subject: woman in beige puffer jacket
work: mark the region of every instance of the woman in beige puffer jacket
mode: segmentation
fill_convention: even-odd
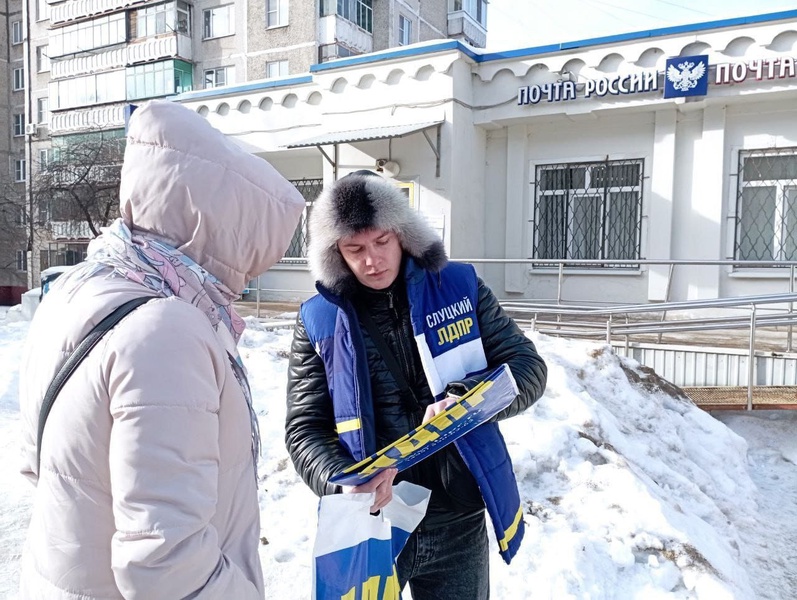
[[[20,599],[142,598],[147,600],[189,598],[250,599],[265,595],[257,545],[260,537],[256,474],[257,429],[249,392],[235,345],[243,325],[230,304],[250,280],[282,258],[305,203],[297,190],[266,162],[239,149],[194,112],[173,102],[153,102],[138,108],[131,118],[120,189],[122,219],[92,243],[88,261],[63,275],[41,304],[32,323],[20,370],[20,405],[23,429],[23,473],[36,484],[32,518],[22,561]],[[65,385],[51,410],[44,432],[39,468],[36,445],[39,411],[44,394],[59,366],[91,328],[118,306],[141,295],[157,297],[129,314],[95,347]]]

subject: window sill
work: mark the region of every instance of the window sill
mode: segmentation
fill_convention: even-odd
[[[783,267],[775,267],[764,269],[757,269],[753,268],[741,270],[735,270],[728,273],[729,278],[738,279],[789,279],[790,275],[790,266],[785,266]],[[795,274],[797,274],[797,266],[795,266]]]
[[[204,37],[203,36],[202,41],[209,41],[221,39],[227,37],[231,37],[235,35],[234,31],[233,33],[229,33],[211,37]]]
[[[286,23],[282,24],[275,25],[269,26],[268,25],[266,29],[267,31],[271,30],[274,30],[288,27],[290,23]]]
[[[271,269],[278,270],[295,270],[308,271],[309,267],[306,259],[292,259],[289,261],[280,261],[275,264]]]
[[[563,276],[570,276],[574,275],[583,276],[622,276],[626,277],[631,276],[638,276],[642,275],[644,271],[640,268],[594,268],[590,269],[568,268],[563,269]],[[529,267],[528,271],[536,275],[549,275],[558,276],[559,272],[558,267]]]

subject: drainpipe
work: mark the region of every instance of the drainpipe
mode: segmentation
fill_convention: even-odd
[[[33,260],[34,254],[34,200],[32,180],[33,161],[32,136],[25,132],[24,141],[26,168],[25,188],[27,197],[27,203],[28,237],[26,249],[27,265],[27,286],[29,290],[35,287],[33,274],[34,270]],[[30,9],[33,2],[22,2],[24,35],[23,44],[23,52],[25,111],[25,125],[32,122],[33,113],[32,108],[32,61],[30,57],[30,44],[31,28]]]

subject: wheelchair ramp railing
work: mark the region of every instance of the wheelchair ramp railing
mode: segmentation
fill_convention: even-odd
[[[797,294],[790,293],[668,303],[601,307],[505,301],[501,304],[517,320],[546,335],[601,340],[613,347],[618,354],[628,356],[653,369],[662,377],[680,387],[700,406],[708,410],[724,408],[797,408],[797,354],[792,351],[794,327],[797,323],[797,314],[793,309]]]

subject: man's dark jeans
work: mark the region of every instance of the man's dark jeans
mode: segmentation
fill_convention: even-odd
[[[397,568],[401,589],[408,581],[413,600],[487,600],[489,596],[489,547],[484,512],[451,525],[427,531],[414,531],[398,558]]]

